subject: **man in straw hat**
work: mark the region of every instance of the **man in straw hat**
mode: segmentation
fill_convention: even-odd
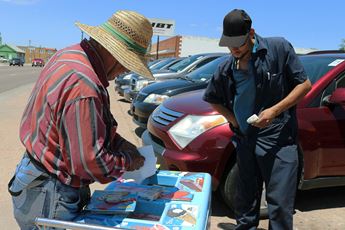
[[[116,132],[117,124],[110,111],[109,98],[107,90],[108,82],[125,71],[130,70],[147,77],[153,77],[146,64],[145,54],[152,38],[152,28],[150,23],[144,16],[132,11],[118,11],[106,22],[99,26],[93,26],[77,23],[78,27],[90,36],[89,40],[84,40],[79,44],[68,47],[57,52],[50,60],[42,71],[33,90],[24,112],[20,128],[20,138],[26,149],[25,153],[21,161],[17,166],[15,174],[8,186],[13,199],[14,215],[21,229],[33,229],[35,217],[43,217],[62,220],[72,220],[84,206],[90,197],[89,184],[95,182],[106,183],[112,181],[121,176],[124,171],[132,171],[140,168],[143,164],[145,159],[138,153],[135,146],[123,138]]]
[[[213,107],[227,118],[234,133],[233,142],[236,147],[237,166],[234,171],[237,179],[235,185],[236,190],[233,201],[237,223],[236,229],[256,229],[259,221],[260,200],[264,181],[266,189],[266,197],[270,222],[269,229],[292,229],[292,218],[297,179],[298,162],[297,139],[297,122],[295,105],[304,97],[311,88],[311,84],[302,65],[291,44],[283,38],[263,38],[258,35],[251,26],[252,22],[248,14],[244,10],[236,9],[228,13],[223,19],[223,32],[219,45],[228,47],[232,55],[227,62],[221,65],[209,84],[205,92],[204,99],[211,103]]]

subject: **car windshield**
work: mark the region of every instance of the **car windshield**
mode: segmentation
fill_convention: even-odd
[[[151,70],[151,66],[152,66],[161,60],[158,59],[156,60],[150,61],[148,64],[148,66]]]
[[[208,63],[196,70],[187,75],[186,77],[191,80],[196,81],[206,81],[210,79],[216,71],[219,65],[225,61],[229,58],[229,55],[224,55],[226,56],[222,56]]]
[[[311,56],[305,55],[307,56],[301,56],[300,59],[304,67],[309,79],[313,85],[317,80],[318,80],[325,74],[337,65],[337,63],[341,62],[341,61],[345,60],[344,58],[339,58],[335,56],[321,56],[323,55],[317,56]]]
[[[178,62],[170,67],[169,66],[169,70],[173,71],[174,72],[178,72],[182,70],[195,61],[203,57],[203,55],[195,55],[191,56],[179,62]]]
[[[158,70],[165,66],[169,63],[173,61],[175,59],[173,58],[168,58],[164,60],[163,60],[152,67],[151,70]]]

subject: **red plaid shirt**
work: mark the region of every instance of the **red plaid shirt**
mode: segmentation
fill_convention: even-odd
[[[120,176],[128,166],[130,160],[127,155],[116,150],[116,143],[123,139],[116,132],[117,124],[110,111],[109,96],[106,88],[109,84],[101,61],[86,39],[79,44],[60,50],[51,58],[42,71],[31,94],[23,115],[20,130],[20,138],[30,155],[43,165],[50,173],[56,175],[59,180],[65,184],[75,187],[80,187],[96,181],[103,183],[109,182]]]

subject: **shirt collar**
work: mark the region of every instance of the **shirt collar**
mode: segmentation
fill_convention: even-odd
[[[95,50],[87,39],[85,39],[81,41],[80,45],[86,54],[93,68],[99,79],[104,87],[108,87],[109,86],[109,82],[108,82],[106,73],[103,65],[103,61],[97,53],[97,51]]]
[[[253,48],[253,53],[258,53],[259,52],[262,50],[267,50],[268,48],[266,43],[262,37],[261,37],[257,34],[255,34],[254,37],[255,38],[255,42]],[[255,48],[255,52],[254,52],[254,48]]]

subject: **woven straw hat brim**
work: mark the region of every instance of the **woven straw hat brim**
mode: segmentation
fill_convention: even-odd
[[[83,31],[99,43],[112,54],[115,58],[117,60],[125,67],[129,70],[134,72],[147,78],[154,79],[151,72],[147,66],[147,62],[146,58],[142,55],[135,52],[128,48],[129,47],[111,35],[101,27],[85,25],[77,22],[76,25]]]

